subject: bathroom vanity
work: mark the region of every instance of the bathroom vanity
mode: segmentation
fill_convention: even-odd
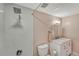
[[[60,38],[60,39],[53,40],[51,44],[50,42],[50,46],[52,49],[54,57],[55,56],[67,56],[71,55],[71,50],[72,52],[71,47],[71,39],[64,38]]]

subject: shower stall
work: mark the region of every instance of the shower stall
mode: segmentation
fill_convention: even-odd
[[[26,56],[33,55],[32,51],[33,49],[33,45],[32,47],[33,41],[33,22],[32,11],[34,11],[28,8],[23,7],[16,4],[10,3],[0,3],[0,57],[1,55],[4,56],[14,56],[19,55]]]

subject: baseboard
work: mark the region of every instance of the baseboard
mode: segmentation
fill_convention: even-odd
[[[74,55],[72,56],[79,56],[79,53],[75,52],[71,53]]]

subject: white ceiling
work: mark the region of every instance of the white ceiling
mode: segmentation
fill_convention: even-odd
[[[46,8],[42,8],[41,5],[37,10],[47,13],[51,15],[52,15],[60,17],[64,17],[74,15],[79,13],[79,3],[49,3],[47,7]],[[33,9],[38,8],[36,7],[40,4],[38,3],[19,3],[19,5]]]
[[[38,3],[16,3],[19,5],[32,9],[34,9],[40,4]]]

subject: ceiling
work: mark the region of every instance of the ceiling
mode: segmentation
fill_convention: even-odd
[[[47,13],[54,16],[60,17],[64,17],[74,15],[79,13],[79,3],[48,3],[47,7],[45,8],[43,8],[41,7],[42,3],[40,6],[39,5],[39,3],[19,3],[19,5],[33,9],[37,8],[39,6],[39,8],[36,10],[41,11]]]
[[[32,9],[34,9],[40,4],[38,3],[16,3],[19,5]]]

